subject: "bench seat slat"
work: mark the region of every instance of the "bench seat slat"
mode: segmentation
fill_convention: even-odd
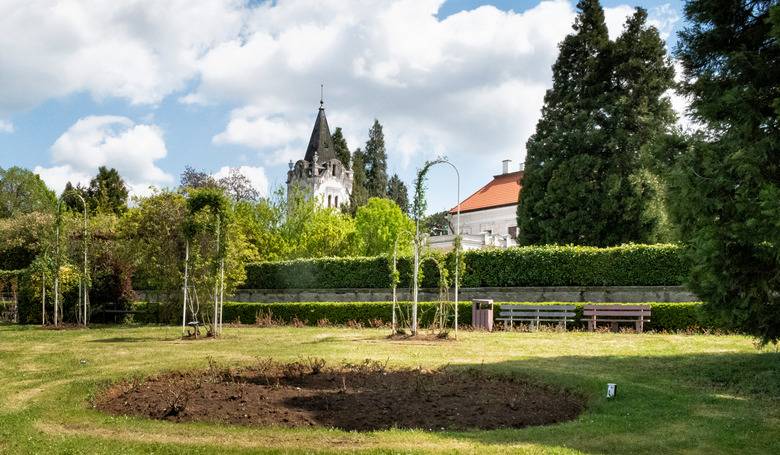
[[[576,313],[572,312],[545,313],[523,312],[515,312],[501,311],[498,316],[507,317],[556,317],[563,318],[565,317],[572,318],[576,316]]]
[[[633,323],[638,322],[641,320],[639,319],[598,319],[595,321],[600,322],[608,323],[611,322],[631,322]],[[648,322],[652,319],[648,318],[644,318],[640,321],[643,322]],[[593,320],[584,320],[583,318],[583,321],[587,322]]]
[[[584,305],[584,310],[638,310],[649,310],[652,308],[648,305]]]
[[[508,304],[506,305],[501,305],[499,306],[501,310],[518,310],[541,311],[557,311],[561,310],[572,311],[576,308],[574,305],[546,305],[540,306],[522,305],[518,305]]]
[[[541,319],[531,318],[496,318],[497,321],[501,321],[524,322],[537,322],[535,321],[544,322],[575,322],[571,319],[567,319],[561,318],[551,319],[539,318]]]
[[[624,317],[633,316],[637,317],[650,316],[651,312],[629,311],[625,311],[595,312],[591,311],[591,312],[584,311],[583,314],[585,316],[608,317]]]

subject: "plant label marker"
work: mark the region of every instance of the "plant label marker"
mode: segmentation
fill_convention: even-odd
[[[609,399],[615,398],[617,385],[613,383],[608,383],[607,386],[607,390],[606,397]]]

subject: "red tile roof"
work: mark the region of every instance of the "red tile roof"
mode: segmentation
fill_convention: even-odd
[[[523,175],[523,170],[494,176],[493,180],[460,203],[460,207],[461,213],[517,204],[518,202],[521,185],[520,183]],[[457,211],[457,206],[449,211],[454,215]]]

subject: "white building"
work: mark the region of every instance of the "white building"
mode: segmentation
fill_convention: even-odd
[[[287,183],[288,196],[297,188],[314,196],[320,202],[321,206],[337,208],[344,204],[348,204],[352,188],[352,171],[346,169],[336,155],[331,135],[325,114],[322,100],[320,103],[320,107],[304,159],[289,163]]]
[[[462,235],[462,246],[464,250],[492,247],[507,247],[516,245],[517,229],[517,209],[523,171],[509,172],[509,166],[512,160],[504,160],[502,173],[494,176],[491,181],[460,203],[460,228]],[[428,239],[429,246],[438,249],[449,250],[453,248],[454,234],[452,230],[457,227],[457,206],[450,210],[450,230],[449,235],[433,236]]]

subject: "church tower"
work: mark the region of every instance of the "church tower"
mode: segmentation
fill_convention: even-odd
[[[319,110],[304,158],[294,163],[290,160],[287,182],[288,195],[297,189],[308,193],[317,199],[321,207],[339,208],[343,204],[348,204],[352,188],[352,171],[346,169],[336,155],[323,104],[321,99]]]

